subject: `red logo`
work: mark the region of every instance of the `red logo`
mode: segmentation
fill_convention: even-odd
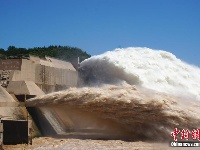
[[[189,129],[184,129],[180,130],[176,128],[175,128],[173,132],[171,132],[171,135],[174,139],[174,141],[178,141],[177,140],[178,135],[180,135],[181,140],[189,140],[191,138],[194,140],[199,140],[200,142],[200,129],[194,129],[191,131],[187,130]]]

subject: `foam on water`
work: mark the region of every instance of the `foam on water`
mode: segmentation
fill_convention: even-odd
[[[154,90],[170,94],[181,95],[187,95],[200,100],[200,69],[197,67],[188,64],[178,59],[172,54],[168,52],[160,50],[154,50],[147,48],[143,48],[137,47],[135,48],[131,47],[129,48],[120,49],[116,49],[113,51],[109,51],[101,55],[94,56],[88,59],[81,63],[81,69],[83,73],[82,77],[83,76],[86,81],[88,80],[89,84],[94,84],[94,82],[99,85],[99,83],[104,83],[115,84],[120,82],[125,81],[130,84],[140,86]]]

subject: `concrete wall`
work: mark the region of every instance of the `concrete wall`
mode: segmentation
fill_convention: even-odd
[[[8,84],[7,90],[10,94],[19,95],[35,95],[37,96],[44,95],[44,92],[32,81],[10,81],[9,86]]]
[[[77,86],[78,76],[78,72],[76,71],[71,70],[67,69],[56,68],[48,66],[38,65],[36,65],[35,83],[44,91],[48,93],[53,91],[57,89],[60,85],[60,88],[59,89],[63,87],[64,88]]]
[[[21,70],[16,70],[15,69],[14,74],[11,80],[14,81],[20,81],[24,80],[27,81],[31,81],[35,82],[35,77],[36,71],[35,73],[36,64],[32,61],[24,59],[22,59],[22,61]]]
[[[0,66],[1,70],[21,70],[21,68],[22,60],[20,59],[8,59],[4,60],[0,60]]]
[[[16,60],[12,60],[12,59],[0,62],[0,84],[4,86],[5,87],[7,87],[9,82],[12,81],[32,81],[37,85],[46,93],[48,93],[57,90],[61,90],[64,88],[72,87],[77,86],[78,78],[78,73],[75,69],[71,63],[55,59],[48,57],[45,59],[40,59],[36,57],[30,57],[30,60],[26,59]],[[5,70],[8,69],[10,70]]]

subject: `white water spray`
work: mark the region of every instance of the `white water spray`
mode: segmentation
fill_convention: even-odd
[[[135,48],[132,47],[128,48],[120,49],[116,49],[113,51],[109,51],[101,55],[95,56],[88,59],[81,63],[81,68],[87,73],[84,78],[94,78],[91,82],[98,84],[101,83],[108,83],[115,84],[120,82],[125,81],[130,84],[140,86],[157,91],[180,96],[187,96],[200,100],[200,69],[197,67],[188,64],[178,59],[172,54],[168,52],[160,50],[154,50],[147,48],[141,48],[139,47]]]

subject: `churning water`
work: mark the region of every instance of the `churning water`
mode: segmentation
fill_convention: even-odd
[[[113,138],[122,137],[136,139],[157,139],[155,140],[174,139],[169,135],[175,128],[192,130],[200,127],[200,119],[199,115],[200,111],[200,69],[183,62],[170,53],[163,51],[154,50],[146,48],[128,48],[124,49],[118,49],[96,56],[90,58],[81,63],[80,70],[80,75],[84,84],[88,87],[75,88],[71,88],[67,90],[50,94],[27,101],[27,106],[40,107],[48,107],[53,115],[57,118],[56,122],[60,122],[59,128],[62,127],[62,132],[70,131],[84,131],[80,129],[101,129],[108,135]]]
[[[168,52],[159,50],[154,50],[147,48],[134,48],[130,47],[125,49],[115,49],[117,50],[107,52],[101,55],[95,56],[81,63],[81,70],[85,71],[85,77],[86,81],[90,84],[98,83],[110,83],[115,84],[124,81],[129,84],[138,86],[143,87],[157,91],[164,92],[169,94],[191,96],[196,99],[200,99],[200,69],[194,66],[192,66],[178,59],[172,54]]]

